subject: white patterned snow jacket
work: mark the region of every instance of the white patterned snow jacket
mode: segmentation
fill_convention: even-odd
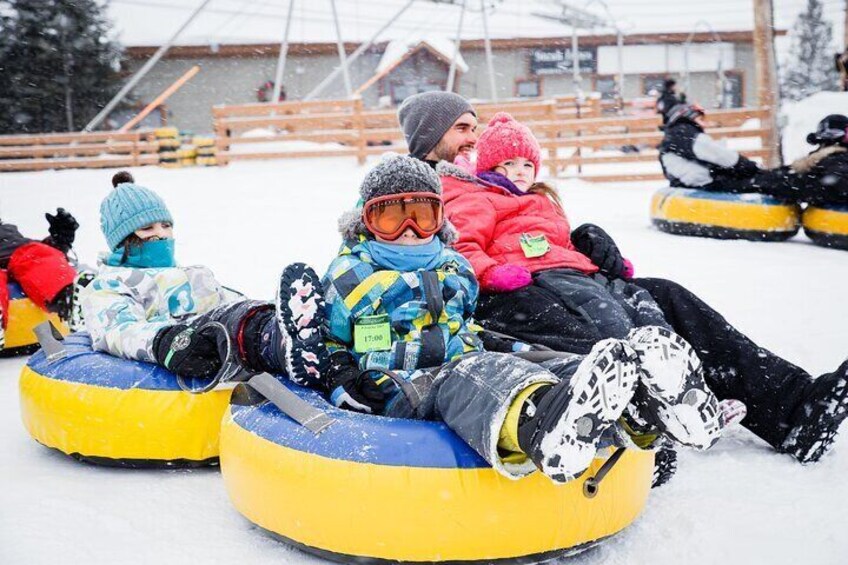
[[[86,329],[91,333],[93,348],[115,356],[139,361],[156,362],[153,344],[157,332],[164,327],[189,321],[193,318],[229,301],[228,294],[206,266],[158,268],[133,268],[102,265],[99,274],[80,294]]]

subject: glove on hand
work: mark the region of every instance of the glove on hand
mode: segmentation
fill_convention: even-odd
[[[579,252],[585,255],[599,268],[601,273],[611,278],[622,278],[625,273],[624,260],[617,246],[611,236],[598,226],[591,224],[583,224],[572,232],[571,237],[572,243]]]
[[[210,377],[215,375],[223,365],[212,328],[199,330],[183,324],[173,326],[164,328],[158,332],[154,340],[154,351],[158,363],[177,375],[187,377]]]
[[[359,378],[360,371],[350,354],[342,351],[334,353],[330,358],[328,374],[328,387],[331,402],[337,407],[370,414],[382,412],[385,406],[385,394],[370,377]]]
[[[481,284],[484,289],[495,292],[507,292],[519,289],[532,284],[532,276],[528,269],[520,265],[508,264],[495,266],[486,271]]]
[[[58,208],[55,215],[46,212],[45,217],[49,224],[49,237],[47,243],[65,253],[70,250],[75,239],[75,233],[79,226],[75,218],[63,208]]]

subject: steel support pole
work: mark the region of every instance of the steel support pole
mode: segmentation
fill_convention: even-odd
[[[457,60],[459,56],[460,52],[461,35],[466,7],[467,0],[463,0],[455,41],[455,51],[453,54],[451,61],[446,89],[447,92],[453,92],[455,83]]]
[[[85,132],[90,132],[99,125],[153,67],[158,62],[180,35],[206,6],[212,0],[204,0],[192,13],[189,17],[164,45],[161,46],[155,53],[130,80],[96,116],[87,124],[83,130]]]
[[[289,45],[289,34],[292,20],[293,10],[295,0],[290,0],[284,32],[283,40],[281,43],[275,74],[273,94],[270,102],[274,104],[278,103],[280,97],[285,69],[288,49]]]
[[[413,4],[415,0],[409,0],[393,17],[366,42],[361,45],[346,59],[346,65],[350,65],[362,55],[379,37],[390,26]],[[304,100],[310,100],[321,93],[342,71],[340,67],[332,72],[320,83],[304,97]]]
[[[346,54],[342,38],[335,0],[330,0],[335,29],[336,33],[338,54],[339,54],[340,66],[342,70],[346,91],[348,97],[352,96],[352,87],[349,72],[349,66],[346,59]]]
[[[480,0],[482,19],[484,34],[484,42],[488,69],[490,88],[490,96],[492,102],[497,102],[497,93],[495,79],[495,74],[491,44],[488,27],[488,18],[486,12],[485,0]]]

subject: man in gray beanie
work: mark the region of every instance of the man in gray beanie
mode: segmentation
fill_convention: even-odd
[[[460,153],[469,153],[475,146],[477,139],[477,116],[471,104],[458,94],[439,91],[431,91],[417,94],[407,98],[398,109],[398,118],[409,148],[410,155],[435,167],[436,163],[443,160],[452,163]]]

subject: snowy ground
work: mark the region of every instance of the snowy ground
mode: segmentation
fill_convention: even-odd
[[[25,359],[0,360],[0,564],[78,563],[316,563],[320,562],[261,535],[230,506],[217,470],[157,472],[109,470],[78,464],[33,443],[21,425],[18,406],[17,377]],[[848,553],[846,502],[848,498],[848,439],[841,437],[833,454],[815,467],[803,468],[786,457],[775,455],[746,431],[732,433],[707,454],[682,454],[679,474],[670,484],[653,493],[641,518],[623,534],[575,561],[581,564],[843,564]],[[814,247],[802,235],[787,243],[724,242],[665,235],[651,228],[647,216],[652,184],[593,185],[569,182],[560,187],[573,225],[594,221],[610,231],[641,274],[672,278],[692,288],[758,342],[817,374],[834,368],[848,353],[847,252]],[[256,298],[270,298],[279,268],[292,260],[306,260],[323,270],[339,245],[334,219],[357,201],[356,188],[366,169],[345,158],[231,165],[227,168],[167,170],[152,167],[134,170],[137,180],[161,192],[176,218],[178,258],[184,263],[210,264],[222,281]],[[99,202],[109,189],[112,170],[0,174],[0,217],[37,236],[47,230],[42,213],[61,204],[80,219],[79,250],[82,261],[91,262],[104,245],[98,226]]]

